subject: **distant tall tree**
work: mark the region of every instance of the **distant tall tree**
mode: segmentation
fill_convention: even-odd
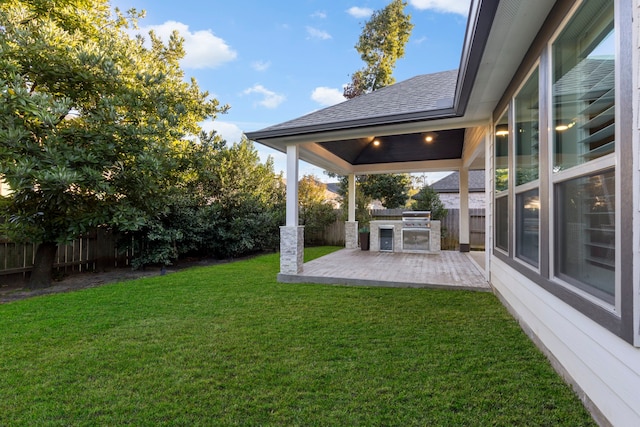
[[[183,137],[198,134],[201,120],[214,117],[226,109],[199,89],[195,81],[186,82],[178,61],[184,56],[183,41],[175,32],[166,45],[153,33],[149,35],[151,46],[146,48],[142,38],[131,39],[126,32],[142,14],[132,10],[127,14],[112,11],[108,0],[5,0],[0,3],[0,173],[13,191],[0,199],[7,221],[0,217],[0,230],[15,240],[40,242],[30,283],[31,288],[49,286],[57,246],[97,226],[107,226],[122,230],[136,230],[145,224],[149,217],[165,210],[164,190],[172,184],[181,154]]]
[[[365,64],[364,68],[354,73],[351,82],[346,87],[343,94],[348,100],[364,93],[368,93],[396,82],[392,75],[397,59],[404,57],[405,51],[405,46],[409,39],[413,26],[411,22],[411,16],[403,12],[408,2],[400,0],[394,0],[383,9],[374,12],[364,26],[358,42],[355,47]]]
[[[352,74],[351,81],[344,89],[343,96],[349,100],[361,95],[395,83],[395,79],[392,75],[396,61],[405,55],[405,46],[409,39],[413,26],[410,15],[405,14],[406,1],[394,0],[384,8],[374,12],[364,26],[358,42],[355,47],[365,64],[364,68]],[[374,199],[380,200],[386,208],[390,209],[404,206],[408,198],[408,191],[411,183],[406,175],[382,174],[380,175],[358,176],[359,192],[358,200],[360,209]],[[359,221],[367,221],[367,216],[363,212]]]

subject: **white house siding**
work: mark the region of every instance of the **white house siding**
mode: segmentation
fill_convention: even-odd
[[[470,168],[470,167],[476,158],[483,154],[484,147],[483,143],[487,128],[483,126],[479,126],[477,127],[466,129],[462,158],[464,167]]]
[[[439,197],[442,202],[447,209],[460,209],[460,193],[440,193]],[[486,205],[486,198],[485,193],[469,193],[469,209],[484,209]]]
[[[590,404],[589,399],[613,426],[640,426],[640,350],[616,336],[512,269],[496,257],[491,258],[491,283],[497,293],[523,327],[551,358],[559,371],[573,384],[588,397],[587,406],[594,409]]]

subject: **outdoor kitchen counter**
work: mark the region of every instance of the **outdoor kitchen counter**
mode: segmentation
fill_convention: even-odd
[[[426,251],[420,250],[407,250],[403,251],[402,237],[403,221],[399,220],[376,220],[370,222],[370,251],[380,252],[380,229],[393,229],[393,252],[407,252],[431,254],[441,252],[441,225],[440,221],[430,221],[430,250]]]

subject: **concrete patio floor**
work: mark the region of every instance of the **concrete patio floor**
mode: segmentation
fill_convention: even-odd
[[[456,251],[444,251],[434,254],[395,253],[363,251],[359,249],[343,249],[304,264],[302,273],[295,275],[278,274],[278,281],[288,283],[309,283],[366,286],[432,288],[459,289],[481,291],[491,291],[490,287],[486,280],[479,260],[484,259],[484,252],[470,253],[463,253]]]

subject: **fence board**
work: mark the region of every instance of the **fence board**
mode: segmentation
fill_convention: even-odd
[[[129,266],[133,255],[133,249],[129,248],[125,251],[119,251],[117,245],[117,238],[111,232],[100,230],[77,239],[65,245],[59,245],[55,256],[54,269],[64,273],[80,271],[102,270],[114,267]],[[19,244],[0,238],[0,277],[11,277],[16,278],[20,276],[25,277],[32,269],[37,245],[31,243]]]

